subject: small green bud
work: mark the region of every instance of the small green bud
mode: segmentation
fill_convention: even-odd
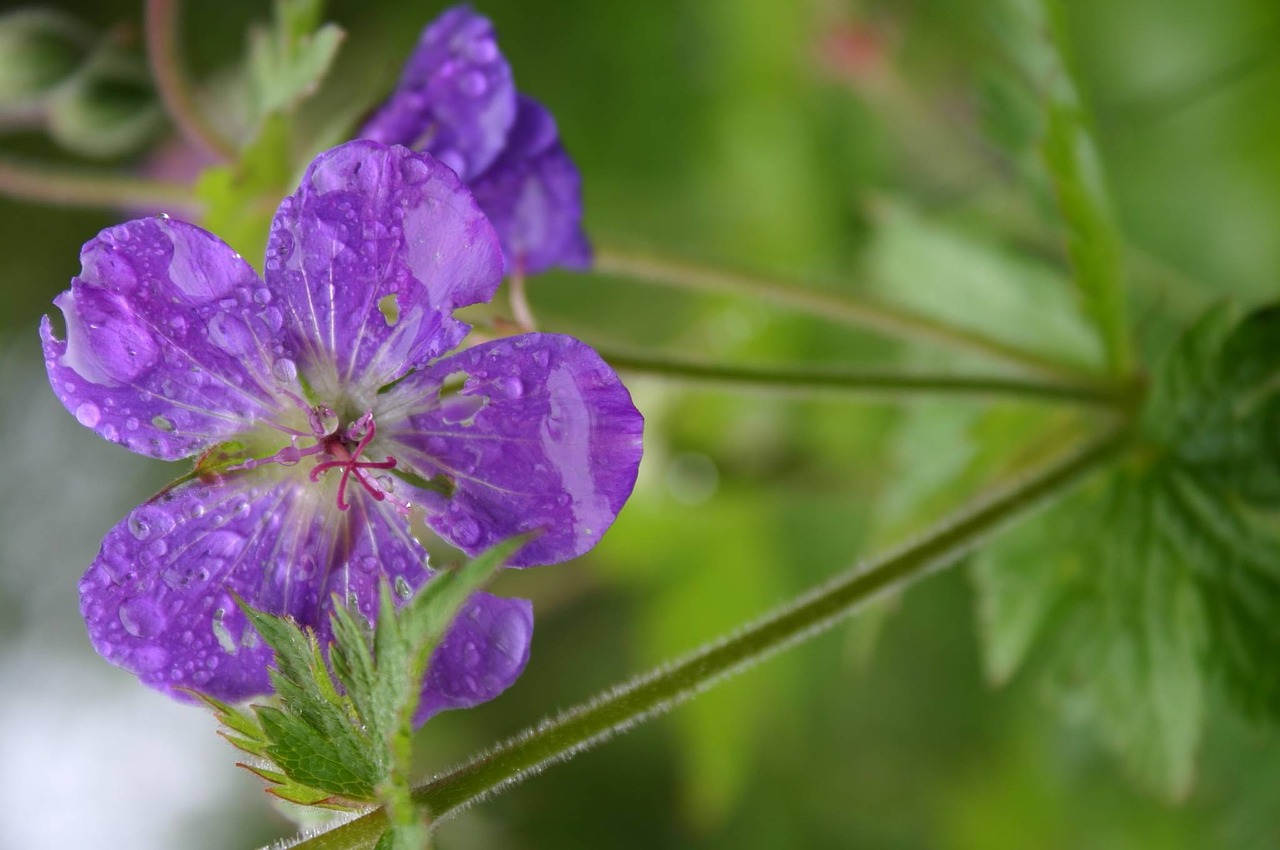
[[[78,76],[57,91],[48,104],[48,130],[51,137],[68,150],[89,157],[108,158],[129,154],[140,149],[163,125],[164,115],[143,61],[139,57],[107,48],[97,54]]]
[[[26,105],[39,100],[70,78],[81,68],[93,47],[93,33],[79,20],[52,10],[32,8],[13,11],[0,16],[0,108]]]

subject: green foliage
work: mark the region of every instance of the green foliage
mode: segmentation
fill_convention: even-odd
[[[138,151],[160,131],[166,121],[144,62],[139,56],[105,44],[75,76],[51,94],[47,107],[48,131],[53,140],[68,150],[87,157],[112,158]]]
[[[327,73],[344,38],[344,30],[333,24],[321,25],[323,0],[276,0],[274,26],[256,29],[251,33],[248,67],[253,89],[255,114],[260,117],[289,112],[302,100],[314,93]]]
[[[1111,373],[1124,376],[1133,367],[1128,325],[1123,240],[1112,212],[1102,166],[1090,120],[1071,67],[1063,10],[1057,0],[1006,0],[988,12],[1015,76],[989,72],[984,91],[988,133],[1015,153],[1023,149],[1035,122],[1027,109],[1032,97],[1040,104],[1039,147],[1065,228],[1067,253],[1074,268],[1074,279],[1087,312],[1103,342]],[[1021,94],[1016,79],[1027,89]]]
[[[524,535],[501,544],[456,569],[440,572],[412,599],[397,610],[392,589],[384,582],[380,588],[377,626],[371,629],[358,612],[338,605],[332,616],[334,642],[328,651],[331,674],[314,633],[299,627],[291,620],[240,605],[276,657],[271,676],[279,707],[255,705],[249,711],[201,695],[226,728],[223,735],[235,746],[267,763],[248,768],[271,784],[268,792],[297,804],[352,809],[373,803],[386,804],[395,834],[387,847],[408,849],[423,846],[423,819],[409,799],[409,772],[412,755],[413,720],[431,655],[468,598],[486,584],[528,538]]]
[[[324,6],[320,0],[277,0],[272,26],[255,29],[251,34],[248,64],[252,93],[250,125],[253,134],[234,162],[207,169],[196,184],[196,195],[204,207],[203,226],[219,235],[252,263],[259,264],[264,254],[270,223],[280,200],[295,187],[300,164],[313,152],[298,144],[294,113],[301,102],[315,92],[328,71],[343,38],[343,31],[335,25],[319,25]]]
[[[1141,418],[1137,446],[1130,461],[1094,487],[996,542],[979,556],[976,567],[989,674],[1001,681],[1015,672],[1037,640],[1047,644],[1056,690],[1071,708],[1094,720],[1140,781],[1176,797],[1190,790],[1205,711],[1207,682],[1214,676],[1245,710],[1280,715],[1280,544],[1273,531],[1261,523],[1257,508],[1273,508],[1278,473],[1275,419],[1280,405],[1280,349],[1265,344],[1277,328],[1277,309],[1268,307],[1237,322],[1226,309],[1213,310],[1185,334],[1158,371]]]
[[[76,72],[87,58],[93,42],[93,35],[82,22],[72,16],[49,9],[19,9],[0,16],[0,109],[25,105],[41,98]]]
[[[241,152],[237,161],[204,170],[197,182],[194,193],[204,207],[203,226],[218,235],[261,271],[260,265],[264,256],[270,223],[281,198],[288,194],[294,181],[292,138],[289,119],[274,114],[263,121],[256,136]]]

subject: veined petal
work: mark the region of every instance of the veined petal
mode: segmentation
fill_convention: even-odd
[[[322,397],[363,388],[367,394],[458,345],[470,327],[452,316],[455,308],[490,300],[501,281],[502,261],[496,234],[454,173],[432,157],[367,141],[355,141],[321,154],[309,167],[296,194],[283,202],[273,222],[266,260],[267,285],[286,309],[286,329],[298,354],[298,366]]]
[[[102,231],[81,250],[82,272],[55,301],[65,317],[66,341],[57,340],[48,316],[42,321],[41,332],[48,374],[55,394],[82,424],[140,454],[169,460],[185,457],[249,429],[257,421],[276,415],[271,375],[274,362],[289,355],[282,332],[282,317],[254,270],[226,244],[208,232],[184,222],[160,217],[131,221]]]
[[[427,581],[426,554],[395,510],[356,492],[349,512],[337,511],[331,487],[313,484],[300,474],[255,469],[206,482],[197,480],[165,492],[135,510],[107,534],[99,555],[80,582],[81,606],[93,647],[110,661],[136,674],[145,684],[180,697],[183,687],[233,702],[271,691],[268,669],[273,657],[235,604],[235,595],[259,610],[290,617],[316,631],[324,648],[332,639],[330,616],[334,599],[355,605],[367,619],[375,614],[380,580],[390,580],[402,599]],[[493,697],[512,683],[527,661],[531,621],[529,603],[477,594],[438,650],[423,692],[422,718],[445,708],[468,706]]]
[[[266,668],[273,657],[235,604],[233,593],[256,607],[311,623],[316,619],[333,532],[327,510],[294,480],[263,474],[239,473],[207,483],[195,480],[163,493],[135,509],[106,535],[100,553],[80,582],[81,608],[93,646],[106,659],[136,674],[145,684],[179,697],[178,688],[194,689],[224,700],[239,700],[271,690]]]
[[[548,110],[531,97],[520,95],[517,118],[503,152],[488,170],[470,184],[477,202],[491,221],[502,242],[506,271],[536,274],[556,265],[576,269],[589,268],[591,261],[591,249],[581,226],[582,210],[580,174],[561,144],[555,122]]]
[[[462,610],[445,639],[433,655],[415,720],[417,726],[441,710],[471,707],[494,698],[513,684],[523,671],[529,656],[533,619],[532,605],[528,600],[504,598],[485,593],[476,593]]]
[[[634,486],[642,449],[643,419],[614,371],[590,347],[570,337],[548,334],[529,334],[484,344],[444,359],[409,376],[384,396],[384,406],[376,411],[382,448],[427,479],[442,475],[456,488],[450,497],[424,492],[411,499],[427,507],[427,521],[435,531],[471,555],[513,535],[537,529],[543,532],[520,551],[512,563],[517,566],[554,563],[582,554],[593,546],[611,524]],[[450,395],[451,379],[460,373],[466,378],[459,392]]]
[[[515,92],[510,67],[497,47],[492,23],[466,6],[450,8],[424,30],[394,92],[363,127],[358,136],[387,144],[398,144],[431,153],[455,171],[464,180],[470,180],[489,166],[501,151],[516,114]]]

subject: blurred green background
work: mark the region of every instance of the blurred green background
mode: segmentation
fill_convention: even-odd
[[[490,0],[478,8],[494,19],[520,88],[547,102],[583,172],[588,228],[597,240],[905,302],[1089,361],[1097,356],[1074,314],[1049,196],[1035,166],[1034,101],[1010,66],[1025,34],[1003,0],[652,0],[645,2]],[[1134,785],[1089,729],[1047,703],[1033,666],[999,689],[984,676],[971,586],[963,568],[937,576],[852,623],[746,673],[674,713],[520,785],[442,828],[440,848],[1272,848],[1280,845],[1280,735],[1216,710],[1203,746],[1199,781],[1187,800],[1166,801]],[[921,529],[966,492],[946,485],[971,464],[978,421],[964,405],[775,400],[686,390],[647,379],[631,383],[648,424],[640,487],[604,543],[578,562],[509,577],[498,591],[533,597],[538,616],[532,660],[522,680],[492,705],[435,719],[419,737],[423,772],[445,766],[666,658],[699,645],[844,567]],[[6,426],[0,488],[0,847],[253,847],[292,832],[201,711],[171,704],[92,655],[78,617],[75,584],[108,527],[177,471],[104,444],[63,412],[44,384],[35,324],[78,269],[78,246],[121,214],[54,209],[0,199],[0,421]],[[1275,295],[1280,263],[1280,8],[1272,0],[1079,0],[1066,7],[1068,31],[1128,247],[1139,348],[1157,353],[1186,318],[1224,296],[1254,304]],[[607,277],[551,274],[534,282],[530,297],[543,325],[605,344],[754,362],[965,366],[969,363],[742,301],[677,294]],[[421,28],[441,3],[330,2],[330,16],[350,33],[330,84],[307,114],[314,117],[371,104],[390,86]],[[268,14],[262,2],[187,3],[187,64],[206,79],[240,58],[246,26]],[[57,5],[126,40],[139,38],[140,3],[90,0]],[[6,126],[4,151],[62,160],[42,134]]]

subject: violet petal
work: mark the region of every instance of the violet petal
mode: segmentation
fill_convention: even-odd
[[[527,600],[498,597],[487,593],[477,593],[464,605],[446,638],[433,654],[414,723],[420,725],[441,710],[471,707],[494,698],[513,684],[523,671],[529,657],[533,620],[532,604]]]
[[[517,118],[503,152],[488,170],[470,184],[477,202],[493,224],[503,245],[507,273],[537,274],[553,266],[577,269],[587,269],[591,263],[591,251],[582,227],[581,175],[561,144],[555,122],[548,110],[531,97],[520,95]]]
[[[81,250],[82,274],[55,301],[66,319],[66,341],[57,340],[47,315],[40,326],[47,368],[54,393],[82,424],[138,453],[167,460],[189,456],[252,427],[255,421],[272,418],[276,412],[271,376],[274,358],[288,354],[281,331],[283,317],[253,269],[223,241],[194,225],[161,217],[131,221],[102,231]]]
[[[528,334],[483,344],[449,357],[407,377],[386,394],[385,407],[377,413],[384,449],[426,478],[444,475],[457,489],[448,499],[436,493],[420,493],[413,500],[426,506],[428,525],[470,555],[517,534],[537,529],[544,532],[516,554],[513,566],[554,563],[578,556],[593,546],[612,522],[634,486],[642,449],[643,419],[614,371],[587,345],[569,337],[550,334]],[[459,392],[440,394],[458,372],[467,378]]]
[[[296,194],[284,200],[273,222],[266,259],[266,284],[288,310],[287,332],[298,351],[298,366],[321,397],[363,387],[367,394],[458,345],[470,327],[452,316],[453,309],[490,300],[501,281],[502,261],[496,234],[454,173],[429,156],[368,141],[354,141],[320,154],[309,167]]]
[[[497,47],[492,22],[465,6],[448,9],[424,30],[394,92],[363,127],[358,136],[387,144],[399,144],[430,153],[453,169],[464,180],[470,180],[488,167],[501,151],[517,113],[511,69]]]

